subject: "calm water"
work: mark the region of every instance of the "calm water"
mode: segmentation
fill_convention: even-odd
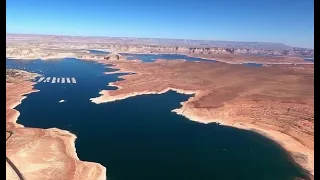
[[[90,102],[89,98],[98,96],[98,92],[102,89],[116,89],[112,87],[107,87],[108,82],[116,81],[119,74],[109,75],[104,75],[103,71],[114,71],[100,64],[72,59],[67,59],[58,61],[29,61],[7,60],[7,67],[13,67],[41,72],[46,76],[57,77],[68,76],[77,78],[77,84],[62,84],[40,83],[35,86],[40,92],[30,94],[17,108],[21,113],[18,122],[28,127],[50,128],[55,127],[68,130],[77,135],[76,146],[78,155],[81,160],[98,162],[107,167],[108,180],[126,180],[130,179],[137,180],[200,180],[217,179],[248,180],[252,179],[267,180],[284,180],[303,175],[301,169],[294,165],[284,150],[271,141],[255,133],[243,130],[211,124],[207,125],[190,121],[182,116],[177,115],[170,110],[180,107],[180,102],[187,100],[190,96],[179,94],[171,91],[160,95],[148,95],[138,96],[110,103],[96,104]],[[65,104],[57,102],[62,99],[66,100]]]
[[[241,63],[244,65],[252,67],[261,67],[264,65],[260,63]]]
[[[174,60],[179,59],[183,59],[187,61],[195,62],[199,61],[199,62],[203,61],[208,62],[216,62],[215,60],[211,60],[199,58],[191,57],[185,55],[175,54],[136,54],[124,53],[120,53],[121,55],[126,56],[128,60],[132,60],[139,59],[143,61],[144,62],[153,62],[157,60],[158,59]]]
[[[250,54],[245,53],[244,55],[255,56],[268,57],[281,57],[282,55],[267,54],[251,53],[248,53]]]
[[[314,58],[304,58],[304,61],[313,62],[314,62]]]
[[[92,50],[87,50],[92,54],[104,54],[105,55],[111,53],[106,51]]]

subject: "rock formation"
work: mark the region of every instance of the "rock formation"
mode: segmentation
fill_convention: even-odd
[[[119,60],[121,56],[119,54],[115,53],[113,53],[109,54],[109,55],[104,57],[105,60]]]

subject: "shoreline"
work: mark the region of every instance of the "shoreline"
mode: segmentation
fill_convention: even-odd
[[[262,64],[263,66],[272,65],[314,65],[314,62],[263,62],[242,60],[238,62],[238,61],[233,62],[231,61],[226,60],[223,58],[219,58],[202,57],[199,55],[194,55],[186,53],[180,52],[182,53],[174,53],[166,52],[168,53],[162,52],[163,53],[151,52],[140,52],[120,51],[107,51],[111,54],[115,52],[117,53],[138,54],[153,54],[151,55],[168,54],[181,55],[186,56],[192,58],[199,58],[205,60],[209,60],[214,62],[218,62],[230,64],[244,64],[249,63]],[[18,59],[25,60],[33,60],[37,59],[44,60],[57,60],[67,58],[74,58],[84,60],[103,60],[103,56],[92,57],[85,57],[81,58],[75,53],[58,53],[57,55],[46,57],[36,56],[38,55],[32,56],[8,56],[5,58],[20,60]],[[105,51],[105,49],[93,49],[96,50],[101,51]],[[91,55],[96,56],[93,54],[89,53],[88,56],[91,54]],[[295,58],[293,57],[287,57],[290,58]],[[282,56],[280,57],[284,57],[286,56]],[[254,55],[251,56],[254,57]],[[243,54],[238,54],[241,55]]]
[[[201,93],[204,91],[190,91],[181,89],[171,88],[170,87],[160,91],[153,91],[133,92],[116,97],[116,98],[109,95],[109,91],[103,90],[99,92],[100,96],[94,98],[90,98],[90,101],[97,104],[119,100],[139,95],[150,94],[159,94],[167,92],[169,90],[173,90],[179,93],[186,94],[193,94],[196,96],[189,98],[186,102],[181,102],[182,106],[181,108],[171,110],[178,114],[186,117],[192,121],[196,121],[201,123],[205,123],[217,122],[227,126],[254,131],[274,141],[287,151],[296,163],[309,172],[312,180],[314,176],[314,150],[305,146],[297,140],[290,136],[286,134],[279,131],[273,130],[271,128],[261,127],[248,123],[244,122],[238,123],[229,122],[219,119],[213,120],[207,117],[202,117],[198,115],[196,109],[192,109],[186,105],[190,102]],[[78,58],[76,59],[93,61],[98,63],[115,66],[117,61],[104,61],[103,59],[93,58]],[[113,69],[117,71],[109,72],[105,72],[105,74],[128,73],[135,74],[139,73],[134,71],[126,70],[122,68],[117,67]],[[307,154],[307,162],[299,162],[299,158],[297,152],[301,154],[301,150],[299,151],[295,151],[298,147],[302,149],[305,154]],[[113,86],[121,89],[121,86],[114,84],[123,80],[121,80],[115,82],[109,83],[109,86]],[[126,79],[125,75],[126,76],[131,75],[129,74],[119,76],[119,78]],[[308,64],[314,64],[312,63],[305,63]],[[202,111],[208,111],[207,109]],[[287,63],[290,64],[295,64],[293,63]]]
[[[14,114],[12,118],[10,118],[9,122],[6,118],[6,123],[9,123],[15,127],[12,127],[12,129],[20,127],[23,128],[24,126],[24,125],[17,123],[18,117],[20,116],[20,112],[17,110],[15,108],[22,103],[23,100],[27,98],[27,95],[35,92],[39,92],[41,90],[37,90],[32,88],[31,90],[24,93],[19,94],[17,95],[21,97],[16,101],[9,105],[11,106],[7,107],[5,108],[7,109],[9,109],[13,110]],[[32,87],[37,83],[32,83],[31,85]]]
[[[75,145],[76,135],[68,131],[56,128],[52,128],[44,129],[40,128],[24,127],[24,125],[17,123],[18,118],[21,113],[15,109],[21,102],[28,97],[25,96],[35,92],[39,92],[41,90],[34,89],[36,82],[24,81],[28,89],[27,91],[20,93],[12,95],[14,98],[19,97],[16,101],[12,102],[9,107],[6,107],[6,111],[10,110],[14,110],[14,114],[9,117],[11,118],[6,117],[7,130],[11,130],[14,134],[31,135],[36,141],[39,134],[44,134],[37,140],[42,141],[42,136],[49,136],[53,141],[57,141],[62,147],[63,153],[59,154],[62,156],[66,155],[70,159],[71,162],[64,162],[68,164],[72,162],[75,166],[75,170],[71,173],[74,180],[85,180],[89,177],[94,176],[94,179],[102,180],[106,180],[106,168],[100,164],[92,162],[82,161],[78,158]],[[10,145],[7,145],[6,150],[6,154],[12,152],[10,159],[11,158],[17,158],[18,154],[14,152],[20,150],[16,148],[10,148]],[[11,138],[7,144],[16,139]],[[58,162],[63,161],[63,159],[57,159]],[[20,167],[22,169],[28,169],[28,167]],[[59,172],[62,173],[70,174],[70,172]],[[8,124],[14,126],[8,128]],[[19,156],[17,161],[21,159]],[[80,169],[76,168],[80,165]],[[31,173],[27,171],[26,174]],[[26,144],[27,142],[22,141]],[[19,167],[19,162],[17,165]],[[37,174],[37,172],[34,173]]]
[[[167,91],[171,90],[181,94],[194,95],[186,101],[180,103],[182,106],[179,108],[171,110],[179,115],[181,115],[192,121],[193,121],[205,124],[212,123],[218,123],[223,125],[255,132],[270,139],[275,142],[284,149],[288,153],[295,163],[308,172],[308,173],[312,180],[314,177],[314,150],[307,147],[300,142],[289,135],[286,134],[279,131],[261,127],[249,123],[243,122],[232,122],[225,121],[221,119],[214,119],[214,120],[209,117],[205,117],[197,114],[201,111],[210,111],[205,109],[197,109],[192,107],[188,107],[188,103],[189,103],[201,97],[204,91],[193,91],[175,88],[170,87],[160,91],[151,91],[133,92],[126,94],[114,95],[110,95],[109,92],[118,90],[122,88],[121,85],[114,84],[127,79],[125,77],[131,74],[123,75],[118,77],[124,80],[109,83],[108,86],[111,86],[119,88],[116,90],[102,90],[99,92],[100,96],[92,98],[90,98],[90,101],[97,104],[111,102],[121,100],[139,95],[158,94],[166,93]],[[307,157],[307,162],[299,162],[300,157],[297,156],[301,153],[302,148],[302,154]],[[122,69],[121,68],[114,73],[129,72],[128,70]],[[129,71],[136,74],[139,72]],[[112,72],[108,72],[108,74],[112,74]],[[295,150],[299,149],[300,151]]]
[[[177,55],[181,55],[186,56],[192,58],[197,58],[205,60],[210,60],[224,63],[231,64],[236,64],[253,63],[265,65],[283,65],[281,64],[288,65],[307,65],[314,64],[314,62],[268,62],[247,61],[244,60],[240,62],[232,62],[227,60],[223,60],[225,59],[220,57],[215,58],[205,57],[200,57],[202,56],[198,54],[191,54],[184,52],[146,52],[136,51],[138,52],[132,51],[128,51],[100,49],[93,49],[99,51],[112,53],[115,52],[119,54],[123,53],[128,54],[137,54],[139,55],[144,54],[157,55],[162,54]],[[297,58],[299,57],[295,57],[287,56],[289,57],[278,55],[280,56],[271,57],[273,56],[262,56],[247,54],[234,54],[240,56],[257,57],[274,58],[285,57],[290,59]],[[125,55],[126,57],[128,56],[126,55]]]

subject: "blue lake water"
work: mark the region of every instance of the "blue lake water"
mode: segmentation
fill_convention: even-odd
[[[126,180],[130,179],[137,180],[204,180],[213,179],[236,180],[288,180],[294,177],[303,177],[304,173],[288,156],[286,152],[272,141],[253,132],[218,125],[213,123],[207,125],[191,121],[170,111],[181,106],[180,102],[187,100],[190,96],[179,94],[172,91],[159,95],[143,95],[109,103],[95,104],[88,101],[92,97],[97,97],[101,89],[112,90],[116,87],[107,87],[107,83],[119,80],[118,74],[105,75],[103,72],[114,70],[101,64],[73,59],[51,61],[31,61],[7,60],[7,67],[23,69],[41,73],[45,76],[58,77],[74,77],[78,80],[76,84],[64,84],[38,83],[35,87],[41,91],[29,95],[16,109],[21,113],[17,121],[27,127],[49,128],[54,127],[67,130],[77,135],[76,146],[78,155],[81,160],[98,162],[107,167],[108,180]],[[64,103],[58,103],[63,99],[67,101]]]
[[[245,53],[244,55],[254,56],[267,57],[281,57],[282,55],[267,54],[251,53],[249,54]]]
[[[185,55],[175,54],[138,54],[124,53],[120,53],[120,55],[126,56],[128,60],[132,60],[139,59],[143,61],[144,62],[153,62],[157,60],[158,59],[174,60],[179,59],[183,59],[187,61],[195,62],[199,61],[200,62],[217,62],[214,60],[210,60],[201,58],[191,57]]]
[[[97,50],[89,50],[88,49],[89,53],[96,54],[101,54],[105,55],[110,54],[110,52]]]
[[[244,65],[252,67],[261,67],[264,65],[260,63],[241,63]]]
[[[313,62],[314,62],[314,58],[304,58],[304,61]]]

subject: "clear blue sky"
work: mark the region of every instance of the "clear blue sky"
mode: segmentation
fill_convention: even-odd
[[[187,39],[220,40],[262,42],[279,42],[294,46],[313,48],[314,44],[314,5],[313,0],[200,0],[7,0],[7,33],[53,34],[95,36],[138,37],[170,38]]]

